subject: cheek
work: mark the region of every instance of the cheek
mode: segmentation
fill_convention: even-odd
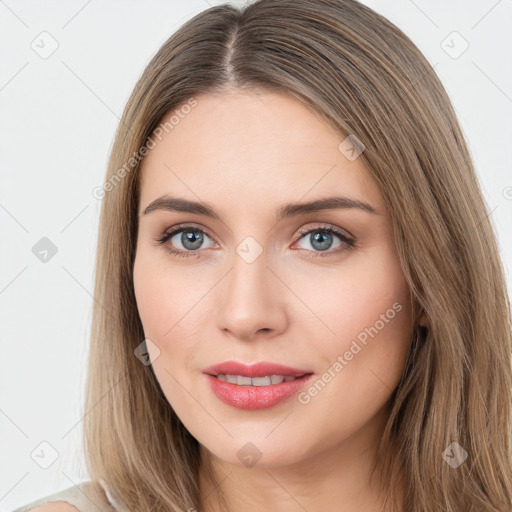
[[[319,375],[329,389],[317,403],[317,407],[327,406],[332,401],[342,401],[344,411],[338,419],[342,421],[342,416],[350,411],[354,422],[360,421],[361,415],[371,415],[384,403],[398,382],[402,374],[412,334],[412,320],[409,288],[395,254],[390,246],[383,246],[348,260],[334,269],[317,273],[316,279],[302,275],[300,295],[308,298],[308,305],[315,314],[311,319],[311,325],[303,325],[310,339],[315,339],[315,352],[324,367],[317,369],[331,373]],[[318,318],[324,324],[319,331]],[[321,381],[317,387],[323,389]],[[314,388],[311,396],[316,396]],[[303,403],[308,401],[307,395]]]
[[[165,292],[167,289],[167,283],[165,278],[154,266],[147,264],[143,254],[139,253],[135,259],[134,268],[134,287],[137,306],[145,334],[148,338],[155,337],[161,332],[164,326],[165,318],[164,312],[167,308],[167,302],[171,294]]]
[[[190,309],[198,292],[195,288],[194,280],[188,279],[179,266],[166,265],[164,260],[151,258],[147,251],[141,250],[137,254],[134,264],[134,287],[137,306],[146,336],[162,341],[167,338],[173,336],[175,327],[178,322]]]
[[[293,269],[294,276],[290,286],[305,303],[314,315],[307,315],[313,325],[318,329],[318,321],[322,323],[320,340],[322,337],[338,350],[348,340],[355,338],[361,333],[364,339],[365,329],[377,324],[377,328],[393,337],[407,338],[411,326],[410,295],[408,286],[395,254],[389,245],[383,244],[364,253],[355,254],[338,264],[323,268],[306,267]],[[303,318],[299,323],[310,322]]]
[[[341,378],[338,384],[350,382],[357,392],[358,399],[369,407],[386,399],[401,377],[411,339],[413,324],[409,288],[393,250],[389,246],[375,252],[367,261],[360,260],[344,277],[344,284],[335,296],[336,308],[330,308],[329,313],[336,336],[336,342],[331,344],[325,349],[331,364],[341,356],[342,360]]]
[[[325,335],[316,335],[315,351],[316,359],[322,363],[318,377],[299,397],[300,403],[313,414],[330,417],[330,421],[323,434],[322,446],[328,446],[339,438],[341,425],[347,436],[361,428],[381,409],[398,383],[402,374],[412,334],[411,310],[409,289],[395,255],[389,247],[383,247],[362,258],[355,259],[330,275],[320,274],[313,288],[310,278],[304,281],[308,289],[302,291],[314,301],[308,304],[334,333],[324,329]],[[310,329],[312,340],[314,330]]]
[[[154,253],[142,249],[137,255],[134,263],[133,276],[136,301],[145,336],[158,347],[157,357],[152,357],[152,368],[168,399],[172,403],[183,398],[175,396],[180,387],[171,376],[175,376],[180,384],[189,387],[194,358],[204,337],[205,323],[212,317],[207,310],[208,304],[204,297],[209,277],[204,274],[204,279],[198,279],[197,274],[182,266],[170,263],[164,258],[156,258]]]
[[[138,311],[143,327],[145,338],[149,339],[158,347],[151,357],[152,363],[151,367],[168,401],[174,406],[187,399],[180,392],[181,386],[189,387],[186,369],[190,350],[189,342],[196,337],[195,327],[188,322],[191,305],[195,302],[193,288],[185,287],[188,280],[184,274],[171,266],[157,260],[143,249],[138,252],[134,263],[133,274],[134,288]]]

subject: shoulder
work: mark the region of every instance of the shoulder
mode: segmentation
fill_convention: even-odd
[[[55,501],[42,505],[36,506],[28,510],[31,512],[78,512],[82,512],[75,506],[67,502],[63,501]]]
[[[104,487],[98,482],[86,481],[38,499],[12,511],[15,512],[99,512],[116,512],[116,510],[112,505],[107,496]]]

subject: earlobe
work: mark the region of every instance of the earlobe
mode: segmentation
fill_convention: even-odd
[[[418,318],[417,323],[420,326],[425,327],[429,327],[429,320],[427,316],[425,311],[422,309],[420,309],[420,314]]]
[[[425,311],[416,299],[414,307],[415,320],[414,324],[417,326],[424,327],[429,327],[429,320],[427,315]]]

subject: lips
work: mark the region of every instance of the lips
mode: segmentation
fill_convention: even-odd
[[[313,376],[313,372],[306,370],[265,362],[252,365],[247,365],[231,361],[205,368],[204,373],[210,387],[217,398],[226,404],[236,408],[249,410],[264,409],[272,407],[284,401],[299,392]]]

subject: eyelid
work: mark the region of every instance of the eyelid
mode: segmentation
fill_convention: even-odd
[[[154,240],[162,244],[163,244],[179,232],[188,230],[192,231],[196,231],[206,235],[213,241],[218,244],[215,239],[215,237],[211,236],[207,230],[199,226],[192,223],[182,223],[184,224],[179,224],[167,229],[161,234],[154,237]],[[193,254],[195,251],[186,251]]]
[[[349,239],[355,241],[355,237],[347,230],[327,223],[319,223],[312,227],[304,228],[299,229],[298,232],[300,235],[304,235],[314,231],[326,231],[331,232],[340,236],[345,239]]]

